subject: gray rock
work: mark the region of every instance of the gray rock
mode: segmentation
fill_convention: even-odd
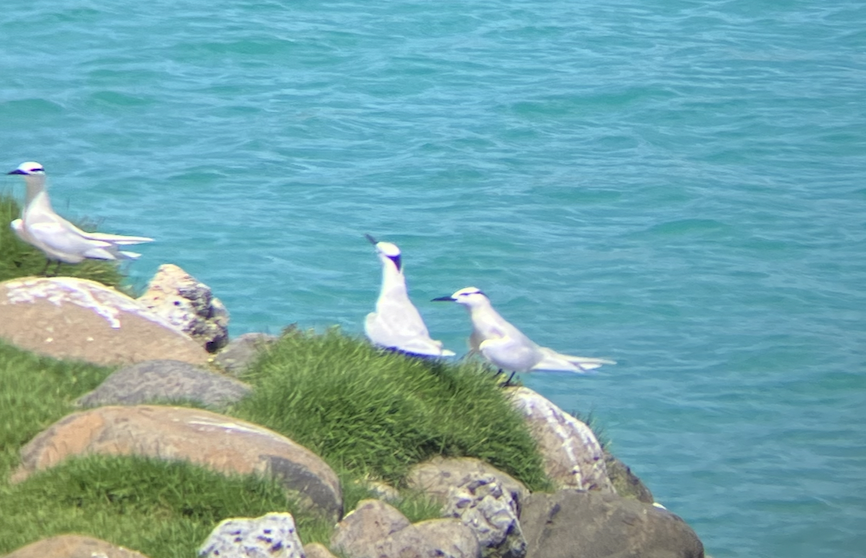
[[[235,518],[222,521],[213,531],[198,551],[198,555],[203,558],[305,558],[302,544],[298,536],[292,515],[288,513],[271,513],[258,518]]]
[[[480,546],[472,531],[456,519],[429,520],[412,525],[398,510],[383,502],[376,500],[364,500],[337,525],[331,540],[331,548],[347,558],[480,558]]]
[[[554,494],[533,494],[525,501],[520,517],[520,523],[527,541],[527,558],[704,558],[703,545],[691,528],[677,516],[662,509],[630,499],[625,499],[615,495],[571,490],[564,490]]]
[[[469,457],[453,458],[436,457],[412,467],[406,479],[407,486],[411,489],[423,492],[432,496],[444,504],[448,499],[449,492],[452,487],[464,485],[482,475],[492,475],[497,481],[502,489],[510,494],[519,508],[520,502],[529,494],[529,490],[519,481],[481,460]]]
[[[343,553],[350,557],[373,556],[375,544],[392,534],[409,526],[410,522],[401,512],[392,506],[379,500],[368,499],[360,501],[356,508],[348,514],[337,524],[331,539],[331,548]]]
[[[262,333],[246,333],[232,340],[214,356],[214,362],[229,374],[236,377],[240,376],[255,360],[261,352],[278,339],[278,337]]]
[[[165,264],[160,266],[156,274],[149,284],[148,289],[138,300],[142,304],[177,328],[197,341],[211,354],[228,344],[228,332],[227,328],[229,317],[227,310],[220,300],[213,296],[210,288],[197,280],[179,267],[172,264]]]
[[[400,493],[397,489],[386,483],[379,481],[370,481],[364,482],[362,480],[359,484],[363,486],[374,498],[393,504],[399,502],[403,499]]]
[[[565,412],[548,400],[537,393],[525,387],[509,388],[509,393],[513,406],[524,415],[525,419],[542,455],[545,471],[550,479],[560,488],[573,488],[583,490],[593,490],[605,493],[615,493],[607,473],[602,449],[594,434],[588,426]]]
[[[481,558],[481,548],[473,532],[461,522],[455,519],[432,519],[414,524],[399,531],[376,544],[376,554],[365,558]]]
[[[608,475],[618,495],[627,498],[632,498],[642,502],[650,504],[654,503],[654,498],[651,492],[631,470],[628,466],[618,459],[605,451],[604,453]]]
[[[180,361],[168,360],[152,360],[125,367],[113,373],[96,389],[78,399],[77,404],[84,407],[95,407],[103,405],[133,405],[150,402],[180,400],[191,400],[218,409],[223,408],[243,398],[252,388],[241,382]]]
[[[486,558],[523,558],[526,553],[526,542],[522,534],[518,518],[518,507],[514,497],[502,487],[493,475],[477,475],[460,485],[450,488],[448,501],[443,510],[443,516],[457,518],[474,533]]]

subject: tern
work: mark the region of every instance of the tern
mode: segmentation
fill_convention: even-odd
[[[432,299],[436,301],[451,301],[465,306],[469,312],[473,327],[469,342],[471,349],[482,354],[487,360],[500,369],[515,372],[526,372],[538,370],[557,371],[569,371],[577,373],[584,373],[606,364],[616,364],[612,360],[573,356],[558,353],[549,348],[539,346],[494,310],[488,297],[480,290],[474,287],[467,287],[456,292],[452,295]]]
[[[454,352],[444,349],[441,341],[431,339],[427,328],[419,312],[409,299],[403,269],[400,250],[395,244],[387,242],[377,242],[371,235],[364,235],[375,246],[377,254],[382,264],[382,283],[379,297],[376,304],[376,311],[367,315],[365,322],[365,334],[374,345],[415,355],[426,356],[454,356]]]
[[[144,237],[126,236],[83,231],[61,217],[53,210],[46,186],[46,174],[42,165],[35,162],[25,162],[7,175],[22,175],[27,187],[27,193],[24,207],[20,218],[9,223],[13,230],[20,239],[42,251],[47,258],[46,269],[51,261],[56,261],[59,268],[60,263],[77,264],[86,259],[115,260],[137,258],[141,255],[133,252],[121,250],[121,246],[150,242],[154,239]]]

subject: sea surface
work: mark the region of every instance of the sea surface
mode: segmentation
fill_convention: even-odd
[[[714,558],[866,556],[866,4],[860,0],[758,0],[464,1],[152,0],[147,2],[6,0],[0,19],[0,158],[8,171],[31,159],[46,165],[55,208],[67,217],[98,222],[102,231],[155,237],[128,270],[142,288],[161,263],[174,262],[213,288],[231,311],[231,333],[278,332],[291,323],[320,330],[335,325],[358,336],[377,296],[381,269],[364,232],[401,246],[411,293],[435,338],[463,354],[470,323],[463,308],[428,301],[470,285],[484,289],[500,312],[538,342],[563,352],[618,360],[594,375],[532,373],[520,379],[567,410],[591,415],[614,451],[649,485],[657,500],[693,526]],[[0,189],[24,197],[20,179],[2,176]]]

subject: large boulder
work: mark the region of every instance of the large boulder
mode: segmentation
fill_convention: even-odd
[[[114,545],[106,541],[85,536],[69,534],[56,536],[41,540],[20,548],[4,556],[4,558],[147,558],[146,556],[138,552]]]
[[[288,513],[270,513],[258,518],[235,518],[223,520],[214,530],[198,550],[198,557],[203,558],[305,558],[304,548],[298,536],[293,517]]]
[[[704,558],[703,545],[694,532],[683,520],[668,511],[631,499],[625,499],[615,495],[571,490],[564,490],[554,494],[534,493],[525,502],[519,519],[527,542],[527,558]]]
[[[331,539],[331,547],[347,558],[481,558],[480,545],[471,530],[456,519],[429,520],[412,525],[398,510],[383,502],[375,500],[364,500],[337,525]]]
[[[342,496],[338,477],[328,465],[312,452],[281,435],[258,425],[199,409],[176,407],[140,405],[131,407],[107,406],[68,415],[38,435],[21,449],[22,463],[12,477],[12,482],[20,482],[36,471],[52,467],[68,457],[82,454],[133,455],[170,460],[184,460],[225,473],[270,475],[277,478],[287,489],[300,497],[301,502],[331,518],[338,519],[342,513]]]
[[[508,491],[504,490],[494,475],[477,475],[477,477],[450,489],[447,502],[443,510],[443,516],[456,518],[472,530],[480,545],[485,558],[523,558],[526,553],[526,541],[522,534],[518,518],[518,508],[516,500]]]
[[[479,459],[470,457],[448,458],[437,456],[427,461],[414,465],[410,470],[406,478],[407,485],[411,489],[423,492],[432,496],[443,504],[448,501],[449,490],[456,486],[462,486],[482,476],[490,475],[494,477],[502,489],[511,496],[519,507],[520,501],[529,494],[529,490],[519,481],[506,473]]]
[[[223,408],[243,398],[252,389],[247,385],[234,379],[180,361],[166,360],[152,360],[125,367],[113,373],[96,389],[78,399],[77,404],[84,407],[94,407],[106,405],[134,405],[151,402],[165,402],[187,400],[218,409]]]
[[[525,387],[509,388],[511,401],[515,408],[523,414],[531,432],[537,443],[547,475],[559,488],[573,488],[583,490],[593,490],[605,493],[616,493],[607,474],[603,451],[594,434],[588,426],[565,412],[544,397]]]
[[[198,365],[207,363],[209,356],[197,343],[135,300],[115,290],[93,281],[67,277],[14,279],[0,283],[0,338],[25,349],[56,358],[81,360],[101,365],[122,365],[162,358],[177,360]]]
[[[213,354],[228,343],[228,327],[229,315],[223,303],[213,295],[210,288],[197,280],[178,266],[171,264],[162,264],[149,284],[147,290],[138,300],[146,307],[200,343],[209,352]]]

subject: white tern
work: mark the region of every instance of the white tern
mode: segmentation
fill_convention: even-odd
[[[395,244],[387,242],[378,242],[369,235],[365,237],[375,246],[377,254],[382,264],[382,283],[379,297],[376,304],[376,311],[367,315],[365,322],[365,334],[374,345],[416,355],[427,356],[453,356],[454,352],[444,349],[441,341],[431,339],[427,328],[419,312],[409,299],[403,269],[400,250]]]
[[[12,229],[20,239],[42,251],[49,260],[58,263],[76,264],[86,259],[116,260],[123,259],[137,259],[141,254],[120,250],[121,246],[150,242],[152,238],[117,235],[83,231],[58,215],[52,208],[46,185],[46,175],[42,165],[35,162],[25,162],[7,175],[20,175],[24,178],[27,188],[26,200],[20,218],[11,222]]]
[[[456,292],[452,295],[433,299],[435,301],[452,301],[465,306],[469,312],[473,327],[469,342],[471,349],[482,354],[487,360],[502,370],[510,370],[514,372],[527,372],[536,370],[586,372],[606,364],[615,364],[614,361],[604,359],[572,356],[558,353],[548,348],[539,346],[496,312],[485,294],[475,287],[467,287]]]

